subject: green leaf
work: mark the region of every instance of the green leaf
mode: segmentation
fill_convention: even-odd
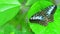
[[[27,0],[26,5],[28,6],[33,4],[38,1],[40,0]],[[32,3],[32,1],[33,1],[33,2]]]
[[[4,30],[0,28],[0,34],[4,34]]]
[[[27,0],[26,5],[26,6],[30,6],[34,4],[35,2],[40,1],[50,1],[51,3],[51,0]]]
[[[60,12],[59,13],[60,9],[59,7],[58,7],[54,16],[54,22],[48,23],[49,24],[45,27],[39,24],[34,23],[30,23],[29,21],[29,24],[33,32],[35,32],[35,34],[59,34],[60,32],[59,28],[60,29],[59,25],[60,27],[59,23],[60,21],[58,20],[60,20],[59,16]],[[28,19],[34,14],[39,11],[41,11],[41,9],[45,9],[43,8],[50,6],[48,5],[52,5],[52,3],[47,1],[39,1],[35,3],[28,12],[27,17],[28,15]]]
[[[16,0],[0,0],[0,26],[1,26],[7,22],[8,21],[12,19],[19,11],[20,7],[20,3]]]
[[[13,25],[9,24],[4,24],[6,25],[2,27],[3,31],[4,34],[21,34],[22,32],[16,29]]]

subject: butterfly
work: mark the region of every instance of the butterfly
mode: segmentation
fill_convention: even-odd
[[[32,23],[37,23],[42,25],[47,26],[49,22],[53,22],[54,20],[54,15],[56,11],[57,7],[57,5],[51,5],[45,8],[39,12],[35,13],[37,14],[32,15],[30,19],[28,20]]]

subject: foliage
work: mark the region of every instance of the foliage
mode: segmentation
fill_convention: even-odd
[[[41,25],[35,23],[31,23],[29,22],[29,18],[34,14],[39,11],[41,11],[41,9],[43,9],[47,7],[48,7],[48,6],[53,4],[51,0],[0,0],[0,34],[35,34],[33,33],[38,34],[59,34],[60,30],[60,26],[59,28],[60,25],[59,24],[60,20],[59,22],[60,18],[59,17],[60,11],[59,13],[60,9],[60,6],[58,6],[58,7],[55,14],[54,15],[54,22],[48,23],[49,24],[45,27]]]

